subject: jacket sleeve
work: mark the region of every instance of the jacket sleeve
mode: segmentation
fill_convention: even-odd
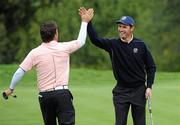
[[[145,68],[147,75],[147,86],[148,88],[152,88],[152,84],[154,83],[155,76],[156,68],[153,58],[150,52],[146,46],[145,49]]]
[[[111,39],[103,38],[98,37],[97,33],[95,29],[92,25],[91,20],[88,24],[88,28],[87,29],[89,37],[91,41],[94,45],[107,51],[110,51],[111,50],[112,42],[111,43],[112,40]]]

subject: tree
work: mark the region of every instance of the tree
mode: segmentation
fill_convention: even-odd
[[[0,0],[0,40],[1,38],[0,47],[0,63],[13,63],[20,62],[27,54],[31,49],[37,46],[41,43],[39,32],[39,25],[45,20],[55,20],[59,27],[59,37],[61,42],[76,39],[80,25],[80,19],[78,13],[79,6],[82,6],[94,8],[95,12],[95,17],[93,18],[93,22],[100,37],[118,37],[117,26],[115,23],[117,19],[124,15],[128,15],[133,16],[136,22],[134,36],[142,39],[151,51],[155,60],[158,70],[175,71],[180,71],[180,44],[179,40],[180,26],[180,14],[179,16],[180,8],[180,0],[160,0],[162,1],[153,0],[148,2],[140,0],[86,0],[38,0],[18,0],[14,1],[10,0]],[[98,49],[91,44],[88,39],[84,47],[71,56],[73,66],[100,67],[111,68],[108,54],[102,50]]]
[[[21,46],[20,44],[21,44],[20,40],[25,39],[23,40],[28,41],[28,34],[22,32],[24,32],[28,31],[30,25],[29,25],[32,20],[34,20],[34,15],[36,11],[40,8],[51,5],[55,4],[59,1],[57,0],[42,0],[38,1],[32,0],[14,0],[16,1],[8,0],[1,0],[0,3],[0,18],[1,24],[0,31],[4,32],[3,33],[0,37],[2,41],[0,44],[1,48],[2,48],[0,51],[0,63],[11,63],[15,61],[16,61],[16,55]],[[19,32],[23,33],[22,34],[17,35],[18,33]]]

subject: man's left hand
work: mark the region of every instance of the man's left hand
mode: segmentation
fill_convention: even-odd
[[[146,99],[151,98],[152,94],[152,92],[151,88],[147,88],[145,94]]]

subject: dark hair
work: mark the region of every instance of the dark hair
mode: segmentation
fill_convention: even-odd
[[[56,33],[57,28],[58,29],[57,25],[55,21],[47,21],[43,23],[42,23],[40,27],[40,31],[41,37],[43,42],[47,43],[53,40],[54,37]]]

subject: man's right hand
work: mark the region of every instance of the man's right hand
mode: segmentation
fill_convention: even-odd
[[[79,12],[80,17],[81,15],[81,19],[83,22],[87,22],[88,24],[89,20],[90,22],[93,17],[94,15],[94,10],[91,8],[87,10],[83,7],[80,7]]]

